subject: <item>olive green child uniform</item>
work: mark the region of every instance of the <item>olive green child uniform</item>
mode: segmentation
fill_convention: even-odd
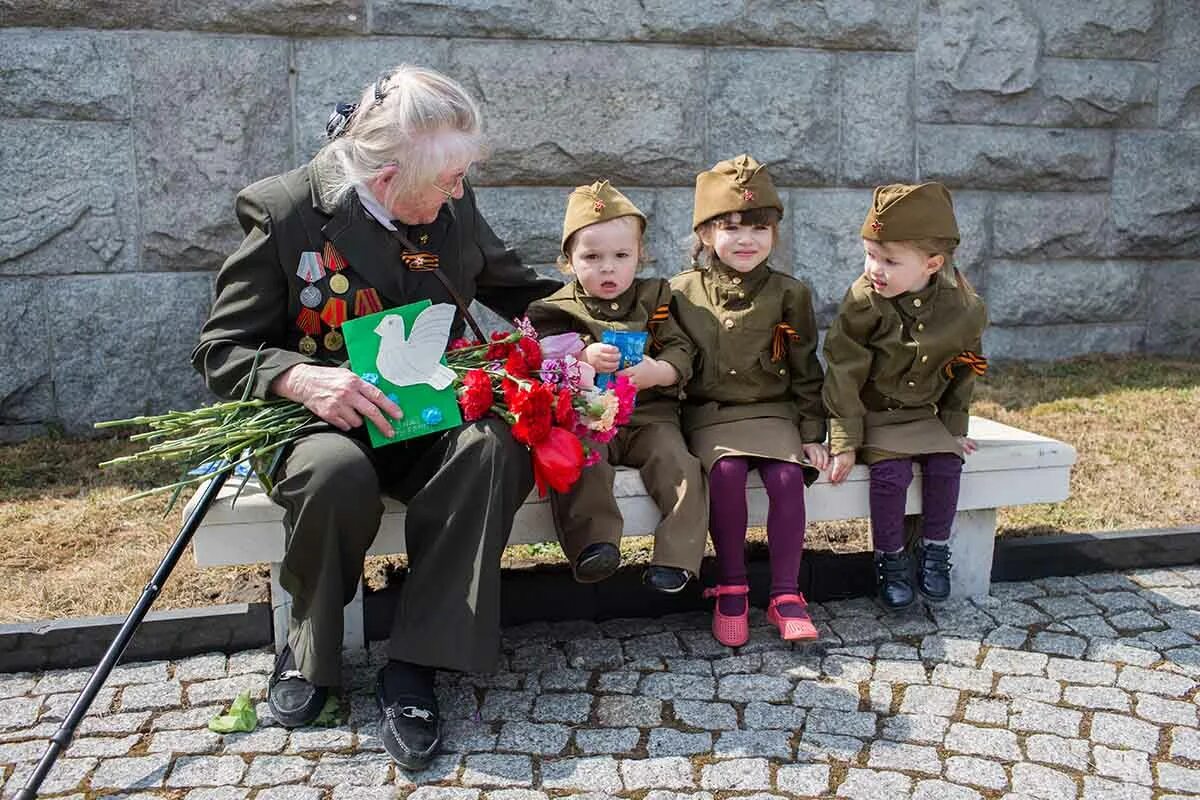
[[[664,516],[654,532],[653,565],[683,569],[698,575],[707,533],[707,495],[699,462],[689,451],[679,428],[678,385],[641,390],[631,419],[608,444],[597,445],[601,460],[586,469],[568,493],[552,493],[550,499],[559,541],[573,566],[583,549],[603,542],[617,547],[623,531],[623,519],[612,489],[617,465],[637,467],[649,494]],[[600,341],[604,331],[647,331],[645,354],[674,366],[684,384],[692,375],[693,346],[670,313],[671,290],[667,281],[659,278],[636,278],[627,290],[612,300],[589,296],[577,280],[528,307],[528,318],[542,337],[571,331],[580,334],[586,345]],[[577,188],[569,198],[562,240],[564,252],[571,235],[583,227],[623,216],[645,217],[630,201],[605,181]]]

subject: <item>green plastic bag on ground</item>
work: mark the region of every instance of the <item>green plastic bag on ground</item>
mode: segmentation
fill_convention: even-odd
[[[258,720],[254,705],[246,691],[237,695],[227,712],[217,715],[208,722],[208,729],[216,733],[251,732],[256,728]]]

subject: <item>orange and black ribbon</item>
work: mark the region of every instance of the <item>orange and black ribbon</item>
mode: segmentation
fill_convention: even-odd
[[[331,242],[326,241],[323,250],[323,259],[324,265],[329,271],[337,272],[347,267],[346,259],[335,249]]]
[[[944,372],[948,378],[953,378],[953,368],[958,365],[965,365],[978,376],[982,376],[986,373],[988,365],[986,358],[972,351],[967,350],[962,352],[945,365]]]
[[[331,328],[336,328],[346,321],[347,315],[347,309],[345,300],[338,298],[332,298],[327,301],[319,317]]]
[[[657,329],[669,319],[669,304],[662,304],[656,308],[650,317],[647,326],[652,341],[655,347],[662,347],[661,343],[657,337]]]
[[[296,320],[296,325],[302,332],[308,335],[315,335],[321,332],[321,317],[315,309],[307,308],[303,308]]]
[[[784,321],[775,325],[772,341],[772,362],[780,362],[786,355],[789,341],[799,341],[801,337],[795,329]]]
[[[356,291],[355,295],[354,310],[355,317],[361,317],[378,312],[382,310],[382,306],[380,298],[377,292],[374,288],[370,288]]]
[[[431,271],[437,269],[439,265],[439,258],[436,254],[425,252],[403,252],[401,255],[403,262],[410,271],[420,272],[421,271]]]

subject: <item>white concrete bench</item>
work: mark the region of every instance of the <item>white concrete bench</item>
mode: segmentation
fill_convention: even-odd
[[[1061,501],[1068,497],[1070,471],[1077,454],[1070,445],[982,418],[971,419],[971,435],[980,448],[965,461],[958,511],[952,528],[953,593],[957,598],[987,595],[992,566],[997,507]],[[231,480],[223,489],[194,537],[195,562],[202,567],[265,563],[271,564],[271,599],[277,649],[283,645],[291,599],[279,584],[280,562],[284,554],[283,509],[270,501],[254,481],[248,483],[234,507],[235,482]],[[807,519],[816,521],[862,518],[868,515],[868,470],[858,464],[844,483],[834,487],[824,476],[806,491]],[[617,473],[615,490],[624,518],[624,536],[644,535],[652,532],[661,514],[648,496],[637,471],[621,468]],[[555,541],[549,505],[533,493],[517,514],[509,544]],[[404,553],[404,505],[387,498],[380,530],[369,552],[373,556]],[[345,646],[352,649],[365,646],[361,583],[355,599],[346,609]],[[766,492],[754,473],[747,490],[751,525],[764,525],[768,506]],[[920,471],[907,496],[907,513],[921,513]]]

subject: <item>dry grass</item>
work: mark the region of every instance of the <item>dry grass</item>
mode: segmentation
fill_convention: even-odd
[[[1136,358],[1090,358],[1049,365],[1000,365],[978,391],[974,413],[1075,444],[1081,456],[1072,476],[1072,497],[1062,504],[1004,509],[999,518],[1003,535],[1172,527],[1200,524],[1200,450],[1193,444],[1196,408],[1200,406],[1200,362]],[[145,466],[99,471],[96,463],[133,450],[128,443],[114,440],[83,441],[42,438],[15,445],[0,445],[0,622],[125,612],[134,602],[178,529],[179,513],[162,518],[163,500],[152,498],[125,505],[119,498],[174,477],[171,469]],[[180,563],[156,607],[165,608],[266,599],[266,567],[196,570],[188,555]],[[868,546],[865,521],[813,524],[808,535],[809,548],[847,552]],[[505,556],[507,565],[562,559],[557,544],[512,547]],[[648,560],[652,541],[647,536],[624,541],[625,558],[633,563]],[[371,560],[368,583],[379,585],[396,561]]]

